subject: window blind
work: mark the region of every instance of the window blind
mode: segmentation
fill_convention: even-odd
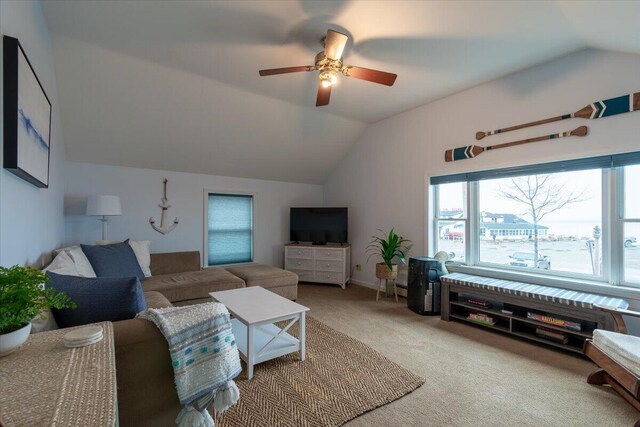
[[[635,164],[640,164],[640,152],[627,153],[594,157],[538,164],[513,167],[448,175],[431,177],[430,184],[435,185],[458,182],[477,181],[488,179],[492,179],[513,177],[531,175],[544,174],[592,169],[600,169],[630,165]]]
[[[229,264],[253,261],[253,197],[249,195],[238,195],[209,193],[208,198],[208,247],[208,265],[214,265]]]

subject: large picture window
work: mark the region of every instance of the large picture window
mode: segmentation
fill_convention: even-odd
[[[207,198],[207,229],[206,242],[207,264],[211,266],[249,262],[253,262],[253,196],[247,195],[208,193]]]
[[[454,262],[471,267],[483,267],[501,270],[512,275],[522,273],[597,281],[613,285],[640,286],[640,199],[637,195],[637,184],[640,180],[640,153],[626,154],[555,163],[431,178],[432,204],[430,211],[431,221],[429,240],[431,249],[447,251]]]

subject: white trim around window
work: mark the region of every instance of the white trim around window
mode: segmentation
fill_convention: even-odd
[[[464,263],[452,263],[449,270],[499,278],[507,280],[516,280],[544,285],[557,286],[565,288],[631,298],[640,298],[640,283],[629,283],[624,280],[625,252],[623,245],[625,238],[625,224],[640,223],[640,218],[624,218],[624,167],[602,168],[602,271],[600,276],[560,271],[533,270],[529,271],[520,268],[480,261],[480,252],[479,185],[478,181],[466,181],[467,189],[466,211],[458,221],[465,221]],[[439,185],[430,185],[430,176],[426,176],[425,185],[426,217],[426,245],[427,253],[434,253],[438,247],[439,231],[438,222],[443,220],[437,217],[439,194]]]
[[[217,267],[222,268],[229,266],[236,265],[251,264],[255,262],[255,249],[256,227],[256,222],[255,220],[258,203],[258,199],[255,192],[242,191],[210,189],[204,189],[203,194],[203,250],[201,258],[201,263],[203,268]],[[252,227],[251,250],[251,261],[225,264],[209,265],[208,235],[209,231],[208,226],[208,219],[209,195],[212,194],[235,196],[248,196],[252,198]]]

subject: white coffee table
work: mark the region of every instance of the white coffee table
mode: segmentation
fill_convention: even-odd
[[[296,303],[258,286],[209,293],[213,300],[226,306],[232,317],[233,332],[240,355],[247,365],[247,378],[252,379],[254,365],[291,353],[300,351],[300,360],[305,360],[305,315],[309,308]],[[294,337],[286,331],[299,321],[300,339]],[[290,320],[282,329],[273,323]]]

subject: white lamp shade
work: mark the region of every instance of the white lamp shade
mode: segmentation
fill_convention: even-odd
[[[89,216],[109,216],[122,215],[121,205],[119,196],[107,195],[97,195],[88,197],[87,206],[87,210],[86,214]]]

